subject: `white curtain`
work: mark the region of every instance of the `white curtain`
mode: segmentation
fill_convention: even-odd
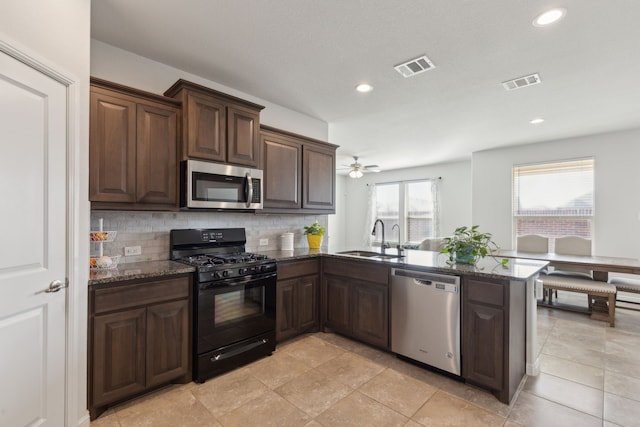
[[[436,178],[431,181],[431,190],[432,192],[434,216],[433,221],[434,237],[441,237],[440,232],[440,205],[439,196],[440,192],[441,178]]]
[[[367,207],[365,217],[363,222],[362,237],[362,243],[364,247],[373,246],[373,242],[374,236],[370,235],[375,221],[376,211],[376,190],[374,184],[367,184],[366,188],[367,194]]]

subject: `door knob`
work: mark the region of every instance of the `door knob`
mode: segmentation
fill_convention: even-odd
[[[36,294],[43,293],[55,293],[68,286],[68,284],[66,281],[64,282],[61,281],[56,279],[51,282],[48,288],[36,292]]]

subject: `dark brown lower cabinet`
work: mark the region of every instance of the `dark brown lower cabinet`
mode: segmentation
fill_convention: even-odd
[[[93,356],[92,360],[93,380],[91,405],[100,406],[140,392],[145,389],[145,352],[146,310],[142,308],[98,316],[94,319],[93,334]]]
[[[525,314],[526,306],[525,301],[526,287],[524,282],[511,282],[504,280],[477,279],[464,277],[462,281],[462,375],[466,381],[493,391],[497,398],[504,403],[509,403],[525,373],[525,339],[526,335]]]
[[[464,335],[467,339],[465,347],[465,373],[466,379],[493,389],[499,390],[502,388],[504,359],[503,355],[504,329],[504,310],[479,304],[467,303],[465,310],[466,317]]]
[[[276,298],[276,341],[279,342],[308,331],[317,330],[319,325],[318,307],[319,293],[318,285],[319,281],[319,260],[315,259],[278,263],[278,276]]]
[[[151,387],[167,383],[186,374],[188,366],[185,362],[189,360],[191,355],[189,344],[189,319],[190,309],[188,300],[179,300],[162,304],[151,305],[147,308],[146,377],[146,386]]]
[[[116,284],[90,286],[89,299],[89,406],[91,420],[112,405],[169,382],[189,382],[191,378],[191,329],[190,325],[191,307],[191,275],[165,279],[129,281]]]
[[[323,262],[323,279],[322,283],[323,311],[323,325],[331,330],[375,346],[386,349],[390,349],[389,320],[389,274],[388,267],[374,263],[325,258]]]

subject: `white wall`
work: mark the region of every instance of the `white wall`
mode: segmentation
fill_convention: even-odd
[[[336,210],[335,215],[328,215],[328,222],[327,238],[328,242],[328,249],[332,251],[338,251],[348,246],[346,221],[344,219],[348,216],[347,203],[348,198],[347,187],[347,182],[348,178],[342,175],[336,175],[336,183],[335,196]]]
[[[367,174],[359,179],[344,178],[346,182],[345,188],[344,207],[337,216],[345,235],[343,248],[350,249],[361,247],[366,233],[364,226],[367,210],[367,185],[373,185],[378,183],[442,177],[440,184],[440,235],[450,235],[455,228],[464,225],[471,225],[471,188],[469,184],[471,179],[471,165],[470,161],[447,163]]]
[[[594,255],[640,258],[640,223],[640,169],[637,164],[640,157],[640,129],[560,140],[472,153],[472,191],[473,223],[480,225],[482,230],[493,233],[495,241],[504,249],[512,248],[511,185],[511,173],[513,165],[593,156],[595,160],[594,173],[595,196]]]
[[[68,272],[70,281],[68,293],[68,355],[67,426],[88,425],[88,414],[86,408],[86,364],[87,286],[88,273],[85,262],[89,256],[89,243],[87,237],[89,230],[88,176],[87,168],[79,166],[88,164],[89,81],[90,41],[90,2],[85,0],[30,1],[16,0],[1,0],[0,5],[0,40],[38,60],[76,82],[75,86],[76,96],[69,102],[73,105],[72,116],[73,128],[69,130],[70,153],[75,156],[70,166],[73,179],[71,186],[74,198],[69,201],[73,206],[69,213],[72,217],[76,241],[72,242],[73,249],[66,257],[78,268]],[[14,177],[17,182],[21,177]]]
[[[272,103],[268,101],[173,67],[149,59],[104,43],[92,38],[91,43],[91,75],[139,89],[154,93],[161,94],[180,78],[265,106],[261,112],[260,123],[324,141],[328,141],[328,123]]]

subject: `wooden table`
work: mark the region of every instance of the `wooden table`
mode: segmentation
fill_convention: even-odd
[[[594,274],[594,280],[603,281],[608,281],[608,272],[614,272],[632,274],[640,274],[640,259],[634,258],[628,258],[597,256],[581,256],[563,255],[552,253],[529,253],[514,251],[501,251],[496,254],[497,257],[518,258],[530,259],[548,261],[551,266],[561,269],[566,269],[571,267],[592,270]]]
[[[640,274],[640,260],[636,258],[606,257],[604,256],[581,256],[563,255],[552,253],[530,253],[514,251],[501,251],[495,256],[510,258],[518,258],[548,261],[550,266],[560,269],[564,269],[579,268],[593,271],[593,279],[597,281],[608,282],[608,278],[610,272],[624,273],[629,274]],[[603,320],[608,320],[608,307],[606,298],[594,298],[595,300],[591,310],[586,310],[594,319]],[[543,304],[538,302],[539,305],[576,311],[585,312],[585,309],[565,304]]]

